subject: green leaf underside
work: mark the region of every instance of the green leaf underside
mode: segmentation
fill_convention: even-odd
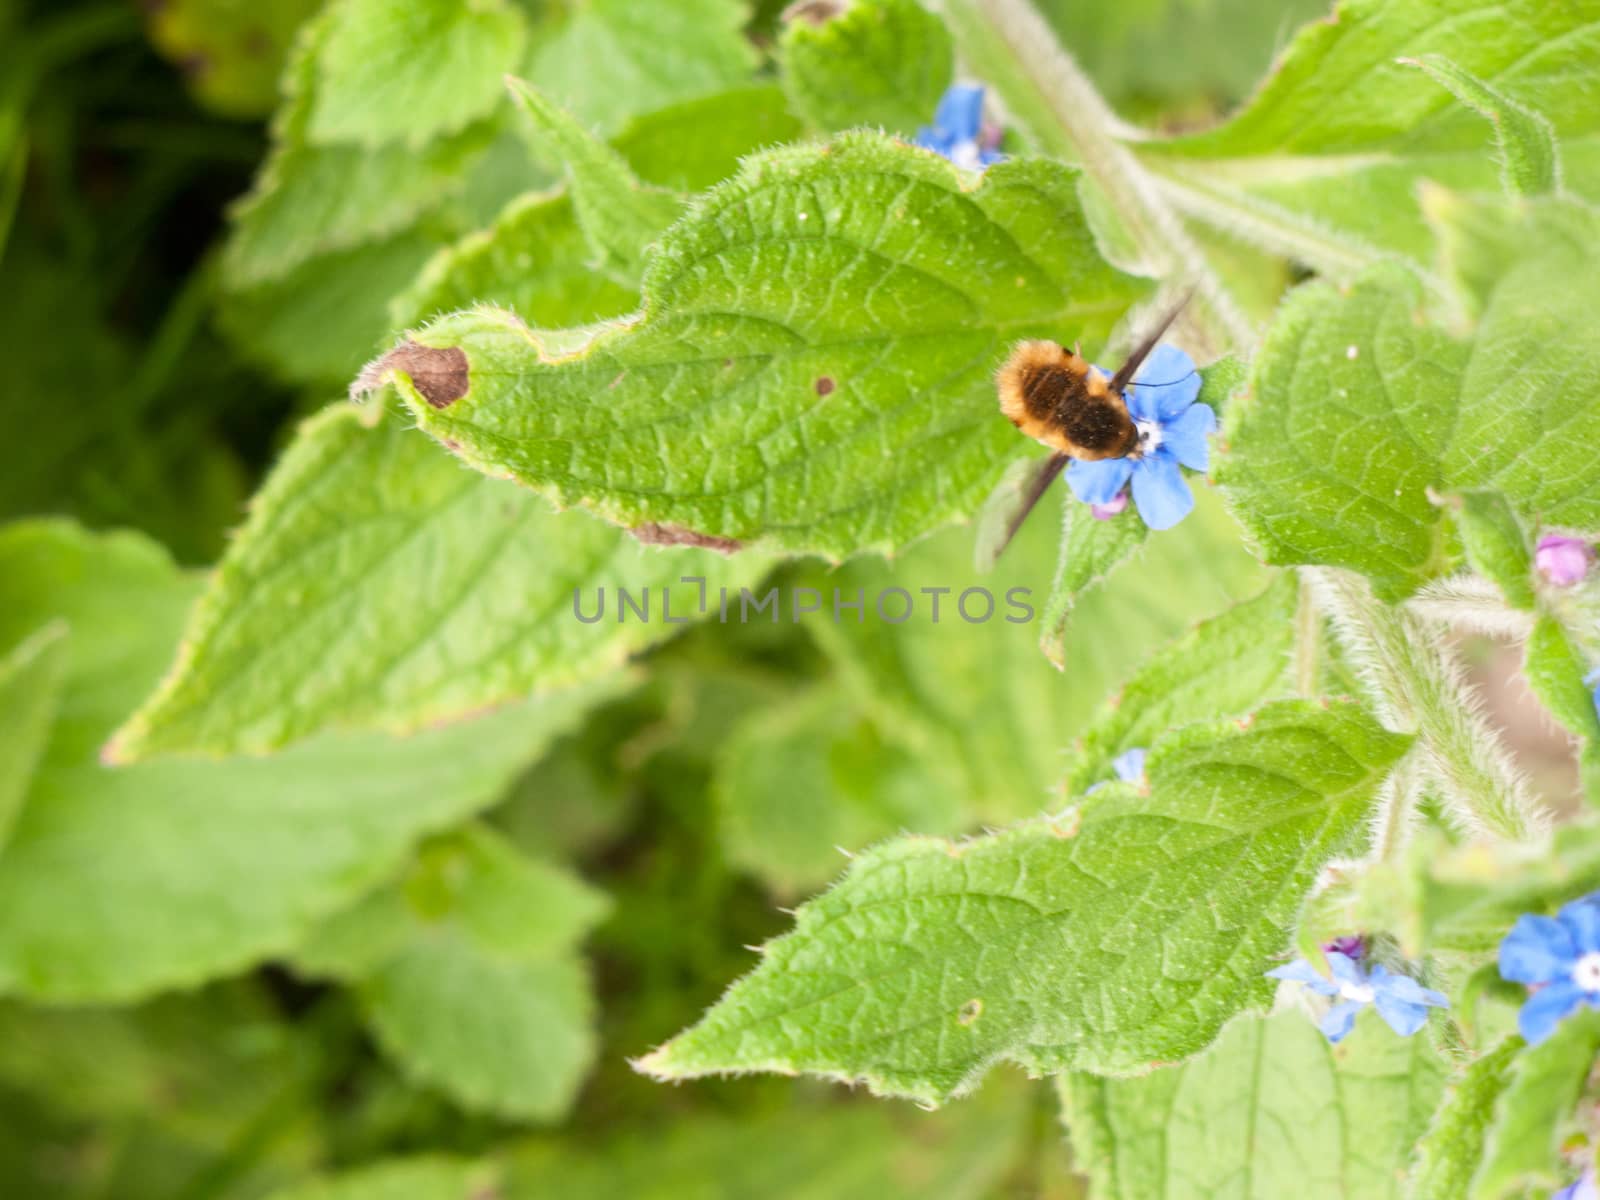
[[[438,1087],[467,1108],[528,1120],[556,1119],[567,1110],[596,1053],[592,996],[577,943],[606,910],[605,899],[565,871],[523,857],[503,836],[471,827],[424,844],[407,875],[323,924],[293,954],[297,969],[353,981],[380,1044],[415,1080]]]
[[[1472,340],[1460,341],[1421,321],[1419,288],[1397,267],[1376,268],[1345,293],[1314,283],[1288,297],[1254,364],[1251,390],[1229,412],[1217,475],[1269,562],[1338,565],[1369,574],[1382,597],[1398,598],[1449,567],[1449,528],[1437,503],[1443,492],[1485,489],[1501,492],[1514,514],[1536,525],[1600,528],[1600,468],[1589,449],[1600,437],[1600,406],[1590,402],[1600,358],[1600,338],[1585,314],[1600,297],[1595,258],[1600,252],[1600,218],[1571,202],[1530,203],[1519,250],[1496,263]]]
[[[564,505],[583,504],[618,524],[663,523],[707,535],[835,556],[893,548],[974,507],[1019,444],[1017,432],[997,414],[991,374],[1012,339],[1033,334],[1100,338],[1146,285],[1100,263],[1076,201],[1073,171],[1056,163],[1011,161],[988,171],[981,184],[932,155],[871,135],[846,135],[828,146],[771,151],[748,161],[739,178],[712,191],[663,239],[645,277],[645,313],[632,324],[562,342],[490,309],[457,314],[414,335],[423,346],[462,348],[471,367],[471,392],[443,409],[430,406],[402,375],[399,383],[421,426],[482,471],[515,476]]]
[[[419,148],[438,136],[456,133],[474,120],[488,115],[503,99],[501,77],[516,66],[526,33],[520,11],[506,0],[476,0],[468,5],[456,0],[343,0],[330,8],[329,29],[317,63],[317,94],[306,133],[313,143],[355,142],[372,147],[395,142]]]
[[[1544,1043],[1523,1049],[1511,1066],[1508,1082],[1495,1103],[1495,1118],[1485,1141],[1483,1161],[1473,1180],[1472,1200],[1492,1200],[1525,1195],[1530,1187],[1555,1188],[1571,1183],[1576,1171],[1562,1160],[1561,1143],[1580,1123],[1574,1112],[1600,1049],[1600,1014],[1580,1006]]]
[[[701,584],[680,582],[683,576],[702,577],[714,604],[717,588],[753,584],[765,566],[760,559],[686,548],[655,549],[582,514],[557,515],[535,494],[463,469],[391,414],[369,429],[360,412],[342,404],[310,420],[262,493],[189,624],[176,666],[157,692],[116,737],[115,752],[124,762],[173,753],[262,751],[284,746],[326,729],[418,730],[605,672],[637,650],[680,631],[680,619],[698,617]],[[648,622],[617,619],[617,588],[655,591]],[[595,612],[600,587],[605,589],[606,616],[592,625],[577,619],[574,590],[587,617]],[[670,588],[672,621],[663,620],[661,588]]]
[[[1183,730],[1158,746],[1149,759],[1150,794],[1115,785],[1095,795],[1078,811],[961,845],[923,838],[895,841],[858,857],[840,884],[798,911],[796,931],[767,945],[758,969],[734,986],[698,1025],[640,1061],[640,1068],[663,1079],[752,1070],[801,1071],[866,1082],[875,1092],[938,1101],[967,1090],[994,1061],[1008,1057],[1041,1071],[1133,1072],[1197,1053],[1238,1011],[1263,1004],[1273,989],[1265,976],[1316,873],[1329,857],[1354,849],[1378,783],[1409,740],[1383,731],[1353,708],[1288,703],[1265,708],[1249,725]]]
[[[125,1000],[238,970],[290,946],[317,920],[351,902],[399,865],[416,839],[486,806],[544,742],[573,725],[605,691],[569,692],[463,727],[398,742],[379,737],[327,739],[269,760],[169,763],[117,770],[100,766],[95,755],[114,724],[151,685],[196,588],[152,545],[127,535],[97,538],[58,522],[14,525],[0,539],[0,643],[51,618],[63,617],[72,629],[60,713],[0,869],[0,991],[55,1001]]]
[[[914,0],[864,0],[817,25],[803,15],[791,20],[782,35],[778,50],[781,79],[795,110],[814,126],[827,132],[869,126],[909,135],[932,122],[934,111],[952,76],[953,41],[940,19]]]
[[[1404,60],[1437,54],[1551,125],[1563,146],[1566,183],[1581,195],[1600,198],[1600,113],[1583,81],[1600,45],[1600,6],[1592,0],[1556,5],[1529,0],[1350,0],[1331,18],[1309,24],[1295,37],[1273,74],[1241,112],[1217,129],[1138,147],[1144,161],[1178,186],[1180,197],[1203,221],[1286,254],[1317,258],[1342,277],[1378,253],[1400,253],[1423,265],[1430,256],[1428,232],[1414,200],[1421,179],[1465,190],[1498,191],[1499,171],[1490,122]]]
[[[1193,722],[1246,712],[1282,694],[1293,650],[1299,590],[1296,576],[1284,572],[1262,593],[1203,623],[1183,637],[1166,646],[1107,703],[1087,730],[1067,772],[1068,795],[1079,795],[1094,783],[1111,778],[1111,761],[1124,750],[1152,746],[1165,732]]]
[[[1073,1072],[1060,1083],[1075,1154],[1090,1175],[1097,1200],[1188,1200],[1192,1197],[1225,1195],[1242,1200],[1276,1200],[1291,1196],[1309,1200],[1400,1200],[1411,1152],[1443,1089],[1445,1066],[1425,1035],[1402,1040],[1368,1012],[1345,1043],[1331,1047],[1306,1014],[1290,1009],[1263,1020],[1240,1019],[1229,1026],[1214,1046],[1190,1062],[1135,1079],[1105,1079]]]
[[[1600,742],[1600,720],[1590,690],[1583,682],[1589,668],[1573,646],[1566,632],[1554,617],[1542,616],[1536,621],[1525,648],[1524,675],[1529,687],[1552,716],[1573,735]]]
[[[56,622],[33,633],[0,657],[0,712],[6,715],[0,726],[0,854],[26,797],[34,772],[43,754],[58,711],[64,672],[67,628]]]

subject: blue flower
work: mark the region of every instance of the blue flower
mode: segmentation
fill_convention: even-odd
[[[1583,683],[1591,690],[1591,701],[1597,716],[1600,717],[1600,667],[1597,667],[1584,676]]]
[[[948,88],[937,106],[933,125],[921,127],[914,140],[915,144],[933,151],[968,170],[980,170],[1005,158],[993,147],[997,139],[993,133],[983,129],[982,114],[985,90],[982,86],[957,84]]]
[[[1409,1037],[1418,1032],[1426,1022],[1428,1007],[1448,1007],[1448,1000],[1442,993],[1424,988],[1408,977],[1391,973],[1381,965],[1375,965],[1368,974],[1349,956],[1335,951],[1325,954],[1332,972],[1331,980],[1318,973],[1307,960],[1301,959],[1266,973],[1269,977],[1300,982],[1319,995],[1339,998],[1320,1021],[1319,1027],[1331,1043],[1338,1043],[1351,1031],[1359,1009],[1371,1004],[1396,1033]]]
[[[1111,765],[1118,779],[1124,782],[1136,784],[1142,783],[1145,775],[1145,761],[1149,751],[1141,746],[1128,749],[1113,759]],[[1085,794],[1090,794],[1106,785],[1106,781],[1089,786]]]
[[[1208,436],[1216,430],[1216,415],[1209,405],[1195,402],[1202,384],[1193,361],[1184,351],[1164,343],[1153,351],[1141,367],[1125,397],[1140,434],[1139,446],[1129,457],[1090,461],[1074,460],[1067,469],[1067,481],[1077,499],[1098,507],[1111,504],[1131,478],[1132,497],[1147,527],[1158,531],[1174,526],[1193,509],[1194,497],[1180,470],[1180,464],[1201,472],[1209,468]]]
[[[1499,969],[1503,978],[1537,988],[1518,1014],[1519,1029],[1527,1044],[1538,1044],[1550,1036],[1561,1019],[1585,1003],[1600,1008],[1600,893],[1595,893],[1565,905],[1554,918],[1526,914],[1520,917],[1499,948]]]
[[[1577,1180],[1553,1194],[1550,1200],[1600,1200],[1600,1187],[1597,1183],[1593,1167],[1585,1170]]]

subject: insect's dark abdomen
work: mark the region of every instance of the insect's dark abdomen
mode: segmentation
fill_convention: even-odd
[[[1105,457],[1121,456],[1129,450],[1137,435],[1125,410],[1104,399],[1084,396],[1082,400],[1059,413],[1060,422],[1067,437],[1077,446],[1088,452]]]
[[[1082,378],[1061,366],[1034,366],[1025,372],[1021,380],[1021,391],[1028,414],[1036,420],[1053,423],[1058,422],[1058,415],[1074,394],[1083,394]]]

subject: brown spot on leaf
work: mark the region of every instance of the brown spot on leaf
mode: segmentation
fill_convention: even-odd
[[[459,347],[433,348],[407,340],[365,366],[350,387],[351,399],[357,399],[382,386],[396,373],[405,375],[416,391],[431,408],[443,410],[467,395],[470,385],[469,359]]]
[[[817,395],[824,397],[832,393],[835,389],[835,382],[831,377],[823,376],[817,379],[814,386]]]
[[[714,550],[726,554],[732,554],[742,549],[742,543],[736,539],[703,533],[675,525],[651,522],[634,527],[630,531],[640,542],[648,545],[687,546]]]
[[[981,1015],[983,1008],[983,1001],[979,998],[973,998],[961,1006],[958,1019],[961,1025],[966,1026],[971,1025]]]

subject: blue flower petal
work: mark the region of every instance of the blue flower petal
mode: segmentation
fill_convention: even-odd
[[[1081,501],[1092,504],[1109,504],[1126,484],[1133,470],[1133,464],[1125,457],[1094,461],[1072,460],[1067,471],[1067,482],[1073,493]]]
[[[1562,1019],[1582,1003],[1583,994],[1580,988],[1570,980],[1564,980],[1544,986],[1523,1005],[1518,1014],[1518,1028],[1528,1045],[1536,1045],[1548,1038]]]
[[[1499,951],[1499,966],[1502,977],[1510,981],[1531,984],[1547,983],[1559,977],[1567,977],[1578,955],[1570,932],[1564,924],[1548,917],[1526,914],[1519,918],[1511,931],[1502,942]]]
[[[1194,499],[1188,484],[1183,478],[1176,460],[1162,448],[1135,463],[1132,473],[1132,494],[1140,516],[1151,530],[1165,530],[1178,524],[1194,508]]]
[[[1362,1005],[1351,1000],[1333,1006],[1325,1015],[1319,1024],[1319,1028],[1331,1043],[1337,1043],[1347,1036],[1353,1027],[1356,1017]]]
[[[1427,1021],[1427,1007],[1401,999],[1387,991],[1380,991],[1375,997],[1375,1006],[1383,1020],[1398,1034],[1405,1037],[1414,1036]]]
[[[985,90],[982,86],[957,84],[948,88],[938,104],[934,119],[934,126],[951,141],[975,140],[979,136]]]
[[[1579,955],[1600,951],[1600,903],[1595,896],[1588,896],[1563,906],[1556,919],[1571,933],[1574,947]]]
[[[1206,471],[1209,466],[1209,435],[1215,432],[1217,423],[1214,412],[1209,405],[1196,403],[1192,405],[1174,419],[1162,426],[1162,445],[1183,465],[1198,471]]]
[[[1268,977],[1301,983],[1321,995],[1330,996],[1338,994],[1338,987],[1323,976],[1305,959],[1299,959],[1265,973]]]
[[[951,153],[955,144],[955,139],[942,131],[931,127],[924,126],[919,129],[913,141],[915,145],[946,157]]]
[[[1335,981],[1360,987],[1368,982],[1359,965],[1347,955],[1337,951],[1330,951],[1325,954]]]
[[[1379,997],[1387,995],[1407,1004],[1434,1007],[1449,1007],[1448,999],[1443,993],[1425,988],[1407,976],[1389,973],[1380,966],[1375,968],[1371,980]]]
[[[1162,342],[1152,350],[1134,377],[1134,398],[1140,401],[1139,408],[1152,414],[1141,419],[1155,419],[1164,423],[1178,416],[1194,402],[1201,388],[1201,381],[1191,356],[1174,345]]]
[[[1142,747],[1136,747],[1126,751],[1114,758],[1111,765],[1119,778],[1126,782],[1139,782],[1145,775],[1145,761],[1149,751]]]

